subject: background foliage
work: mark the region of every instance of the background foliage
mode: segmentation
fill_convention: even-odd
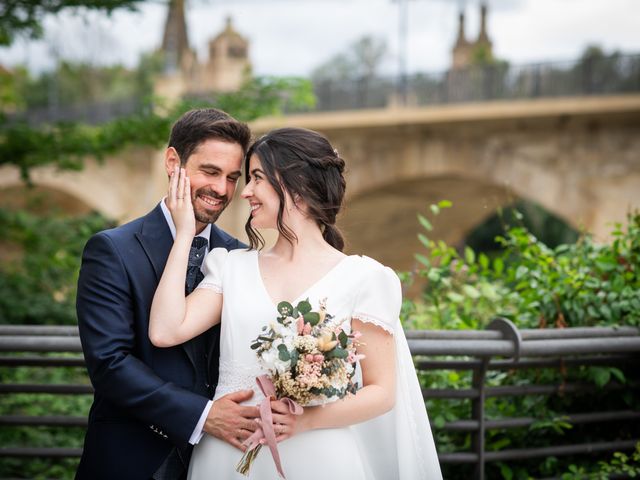
[[[56,14],[64,10],[72,9],[76,11],[89,10],[98,10],[110,13],[118,9],[133,9],[145,0],[3,0],[0,10],[0,45],[10,45],[19,35],[34,38],[40,37],[43,32],[42,23],[43,17],[47,14]]]
[[[131,145],[159,147],[166,143],[172,123],[183,113],[192,108],[217,106],[243,121],[250,121],[265,115],[275,115],[287,110],[305,109],[313,105],[314,98],[310,84],[307,80],[294,77],[257,77],[248,79],[238,92],[222,94],[210,99],[186,99],[173,106],[163,106],[160,100],[143,105],[137,113],[99,125],[90,125],[74,122],[63,122],[33,126],[24,121],[11,121],[6,117],[0,119],[0,165],[9,164],[19,168],[24,179],[29,181],[29,173],[32,168],[51,165],[64,170],[81,170],[85,158],[91,156],[101,159]]]
[[[559,328],[585,326],[640,326],[640,212],[629,213],[626,225],[615,224],[610,244],[595,244],[588,235],[582,235],[576,243],[549,247],[537,239],[523,224],[521,215],[516,215],[498,239],[504,249],[490,256],[467,247],[461,253],[443,242],[430,239],[431,223],[426,215],[417,216],[422,230],[418,236],[425,250],[415,255],[420,267],[402,275],[407,284],[417,281],[425,282],[423,294],[418,300],[404,299],[402,314],[404,327],[423,329],[483,329],[496,315],[508,318],[519,328]],[[487,450],[542,447],[566,443],[637,438],[637,428],[633,423],[615,422],[598,429],[570,424],[563,417],[568,413],[589,412],[594,404],[600,409],[638,410],[640,403],[632,388],[625,388],[623,394],[601,390],[589,394],[487,398],[485,406],[485,418],[532,417],[537,421],[528,428],[487,431]],[[637,381],[638,373],[610,367],[566,367],[559,369],[489,371],[486,386],[525,385],[533,384],[560,385],[575,382],[588,382],[600,387]],[[488,464],[486,478],[523,479],[569,475],[565,478],[582,478],[576,472],[599,474],[616,470],[615,462],[621,459],[617,457],[551,457],[541,460]],[[471,439],[470,434],[449,432],[439,429],[447,422],[470,418],[470,402],[466,400],[432,400],[427,402],[439,450],[445,452],[469,450]],[[425,388],[471,388],[471,371],[440,371],[420,372],[421,380]],[[463,466],[448,465],[445,470],[445,479],[469,479],[470,471]],[[640,466],[634,456],[626,456],[626,467],[640,473]],[[445,201],[431,207],[431,215],[437,215],[451,204]]]

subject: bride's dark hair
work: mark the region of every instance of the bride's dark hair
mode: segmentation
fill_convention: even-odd
[[[295,233],[283,223],[286,191],[294,201],[299,198],[305,202],[308,215],[313,218],[321,229],[324,239],[335,248],[342,251],[344,244],[344,239],[335,224],[344,197],[346,185],[343,174],[345,163],[326,138],[314,131],[300,128],[283,128],[272,131],[255,141],[248,150],[245,159],[245,178],[249,182],[249,164],[251,156],[255,154],[260,160],[265,176],[278,195],[280,202],[277,218],[277,228],[280,234],[292,243],[297,240]],[[265,239],[251,225],[251,216],[244,227],[250,241],[250,248],[263,248]]]

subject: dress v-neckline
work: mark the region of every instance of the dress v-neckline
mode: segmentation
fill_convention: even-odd
[[[346,255],[337,263],[319,278],[313,282],[292,300],[285,299],[281,299],[277,302],[287,301],[294,305],[306,296],[317,286],[330,276],[351,258],[357,255]],[[257,276],[257,280],[261,287],[265,297],[269,302],[273,308],[277,310],[277,304],[273,299],[267,288],[262,276],[259,263],[259,253],[256,249],[255,258],[255,271]]]

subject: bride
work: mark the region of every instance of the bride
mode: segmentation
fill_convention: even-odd
[[[274,420],[282,467],[289,480],[338,479],[442,479],[439,464],[421,392],[399,318],[401,291],[397,275],[389,268],[367,257],[342,254],[344,240],[334,224],[345,194],[344,162],[326,139],[314,131],[286,127],[269,133],[256,141],[248,151],[245,162],[246,185],[241,196],[250,203],[251,213],[246,226],[250,249],[230,251],[214,248],[205,259],[205,278],[185,301],[183,288],[190,244],[195,232],[189,179],[182,169],[172,176],[167,202],[177,228],[177,236],[152,304],[149,335],[154,345],[165,347],[180,344],[221,322],[219,379],[214,400],[238,389],[255,389],[251,404],[257,404],[264,398],[254,379],[264,373],[250,345],[263,328],[279,316],[275,305],[284,300],[293,304],[306,299],[315,307],[326,298],[326,310],[339,319],[347,319],[345,330],[358,330],[362,335],[357,354],[363,354],[358,370],[360,388],[357,393],[323,406],[307,407],[296,421],[279,423]],[[245,478],[235,468],[243,453],[228,442],[206,435],[194,450],[187,477],[192,480]],[[276,467],[268,449],[263,449],[251,466],[250,479],[277,479]],[[278,238],[272,249],[264,250],[264,241],[256,229],[278,229]]]

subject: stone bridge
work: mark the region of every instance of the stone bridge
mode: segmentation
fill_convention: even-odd
[[[321,131],[333,142],[347,162],[348,196],[340,224],[346,234],[349,252],[367,254],[398,269],[410,269],[413,264],[413,253],[421,249],[415,235],[419,229],[415,213],[428,211],[428,205],[442,199],[452,200],[454,206],[436,219],[433,237],[444,239],[453,245],[460,244],[466,235],[500,207],[521,199],[537,203],[578,229],[593,233],[598,240],[605,241],[614,221],[623,221],[627,211],[640,207],[640,94],[492,102],[425,107],[319,113],[263,119],[253,123],[252,128],[256,135],[281,126],[299,126]],[[57,207],[69,212],[95,210],[123,222],[142,214],[154,206],[165,191],[166,179],[162,166],[162,152],[145,149],[131,149],[100,164],[90,159],[82,172],[58,172],[45,168],[32,172],[37,189],[27,195],[16,170],[4,166],[0,180],[0,201],[4,204],[24,204],[30,197],[41,196],[43,208]],[[237,199],[219,221],[222,227],[241,237],[248,211],[242,200]]]

